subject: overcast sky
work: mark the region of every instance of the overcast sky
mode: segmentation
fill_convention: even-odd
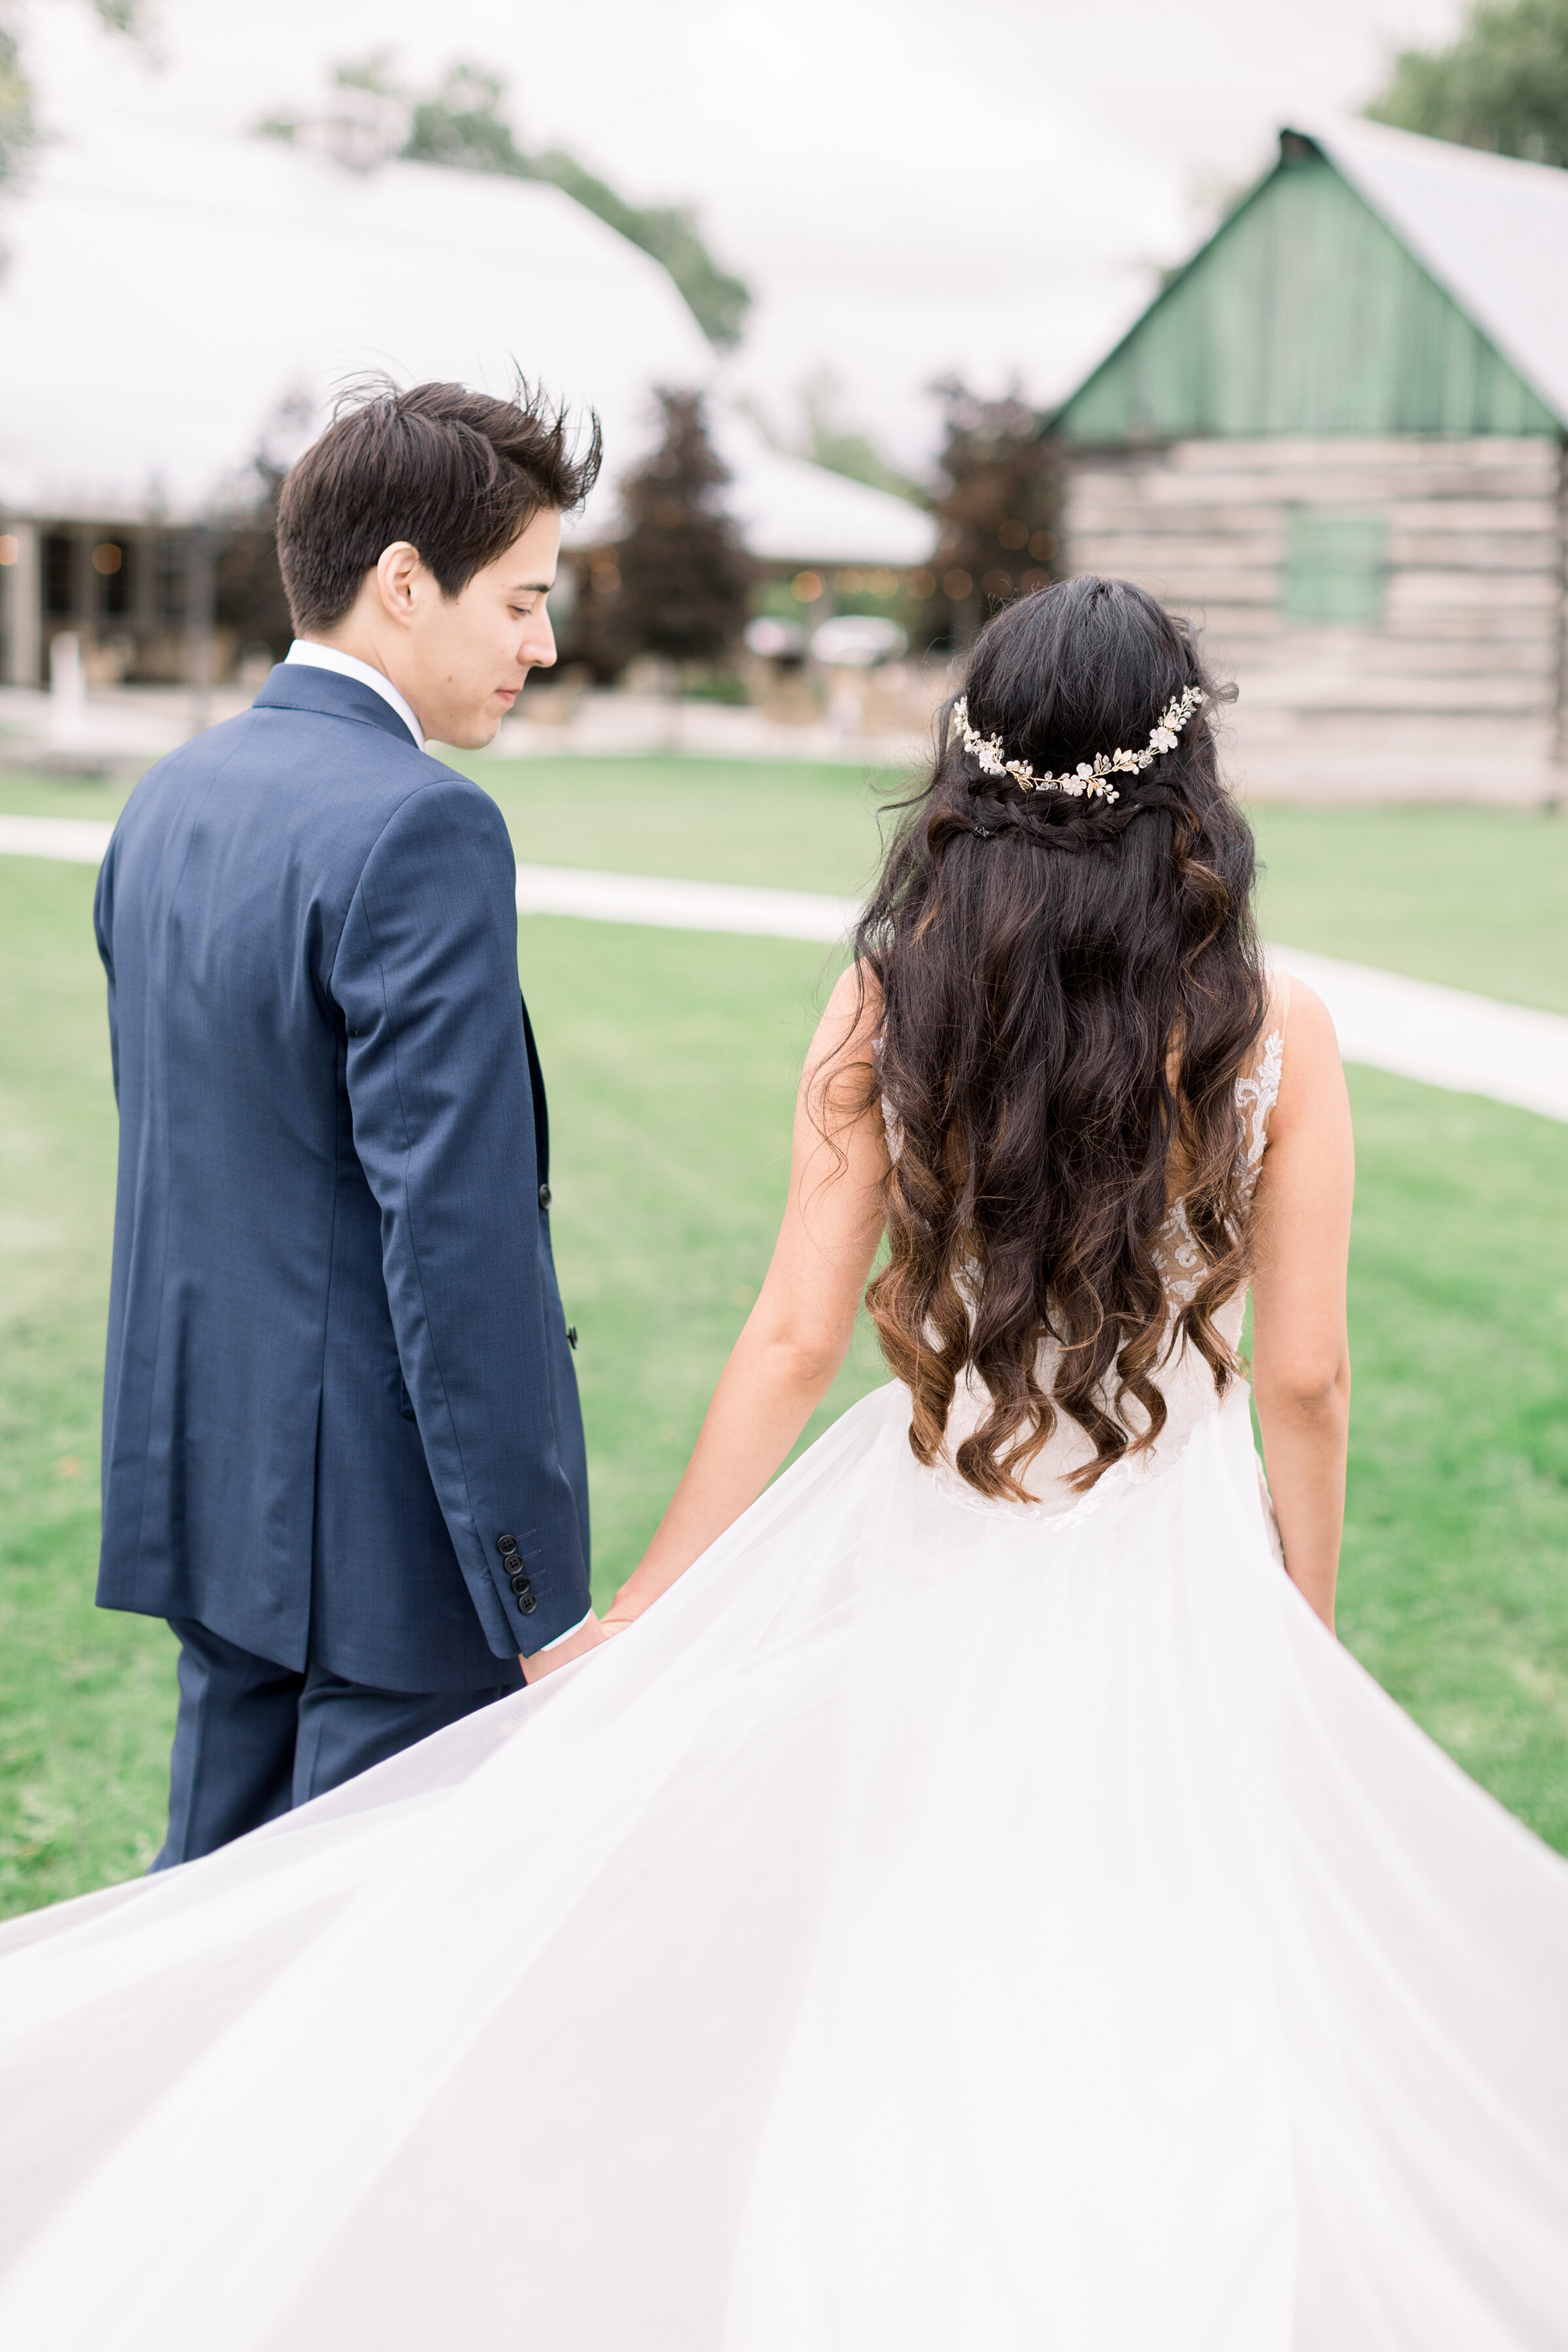
[[[1446,0],[151,0],[158,64],[97,30],[84,0],[32,0],[28,51],[44,105],[75,97],[237,127],[320,96],[330,62],[389,48],[396,73],[424,84],[457,58],[494,67],[510,81],[512,116],[524,144],[567,146],[634,199],[694,201],[716,255],[752,284],[759,301],[731,376],[784,421],[801,379],[826,367],[842,383],[846,412],[911,464],[930,449],[934,422],[922,386],[952,369],[986,391],[1016,374],[1037,400],[1065,391],[1148,295],[1154,265],[1182,257],[1211,215],[1216,194],[1265,165],[1279,125],[1355,110],[1400,45],[1450,37],[1461,8]]]

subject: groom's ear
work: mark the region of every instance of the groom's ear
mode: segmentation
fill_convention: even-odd
[[[401,627],[410,626],[416,615],[423,592],[432,584],[416,547],[408,541],[395,541],[384,550],[375,567],[374,577],[379,602],[387,617]]]

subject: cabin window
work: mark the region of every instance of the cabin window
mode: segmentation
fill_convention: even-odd
[[[156,543],[154,561],[154,603],[159,619],[166,623],[178,623],[185,617],[186,550],[184,541],[164,538]]]
[[[1375,625],[1382,619],[1386,564],[1386,525],[1379,519],[1329,514],[1300,508],[1289,511],[1283,588],[1283,611],[1287,620],[1306,624]]]
[[[112,617],[123,616],[131,611],[132,566],[133,549],[130,542],[110,539],[99,541],[91,549],[90,562],[97,580],[100,608],[104,614]]]
[[[45,533],[41,544],[41,562],[44,612],[48,618],[70,619],[76,612],[76,542],[71,535],[63,531]]]

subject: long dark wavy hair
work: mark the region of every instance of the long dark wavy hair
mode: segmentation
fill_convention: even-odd
[[[1117,1460],[1152,1445],[1166,1417],[1155,1374],[1180,1342],[1199,1351],[1222,1394],[1237,1366],[1213,1318],[1246,1277],[1245,1143],[1235,1084],[1266,1017],[1266,984],[1250,908],[1256,854],[1247,824],[1220,782],[1212,718],[1215,697],[1185,626],[1137,585],[1086,576],[1040,591],[995,615],[975,644],[964,684],[972,726],[1037,772],[1064,772],[1104,751],[1142,749],[1167,706],[1191,686],[1207,697],[1170,750],[1140,774],[1116,776],[1117,802],[1033,792],[983,770],[943,710],[931,779],[906,803],[855,943],[883,999],[878,1088],[902,1137],[884,1187],[890,1259],[866,1293],[889,1365],[913,1393],[910,1446],[924,1464],[941,1454],[956,1384],[971,1370],[990,1395],[989,1416],[956,1450],[955,1468],[982,1495],[1026,1500],[1022,1475],[1066,1413],[1096,1449],[1073,1481],[1087,1489]],[[1200,1264],[1196,1291],[1173,1319],[1155,1251],[1173,1201],[1181,1200]],[[1060,1343],[1048,1393],[1037,1375],[1041,1341]]]

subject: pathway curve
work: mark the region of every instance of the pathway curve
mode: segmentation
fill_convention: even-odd
[[[1344,1058],[1455,1091],[1475,1093],[1568,1122],[1568,1018],[1275,943],[1270,958],[1320,992],[1332,1014]],[[845,939],[859,910],[857,900],[830,895],[525,864],[518,868],[517,900],[521,912],[692,930],[836,942]],[[112,828],[93,820],[0,815],[0,852],[98,864]]]

